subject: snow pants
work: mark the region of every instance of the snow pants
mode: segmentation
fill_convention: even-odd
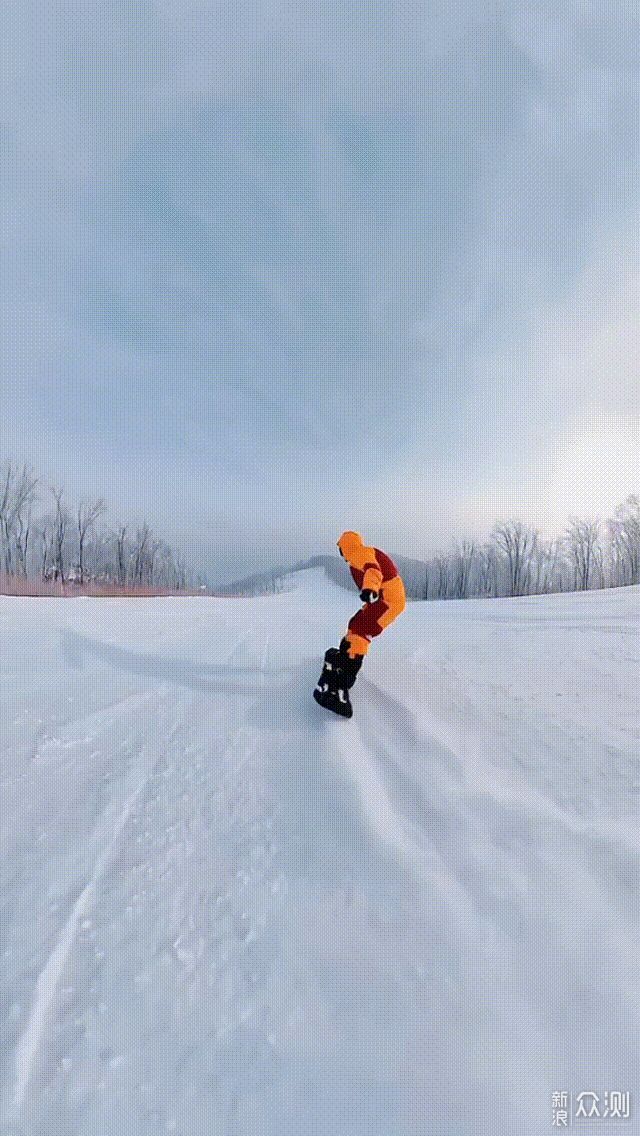
[[[379,598],[374,604],[365,604],[350,620],[345,637],[349,646],[349,656],[353,658],[366,655],[369,649],[372,638],[377,636],[401,614],[406,605],[405,588],[399,575],[383,584]]]

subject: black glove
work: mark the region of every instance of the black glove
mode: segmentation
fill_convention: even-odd
[[[379,593],[373,590],[369,589],[365,589],[360,592],[360,598],[363,602],[368,604],[377,602],[379,597]]]

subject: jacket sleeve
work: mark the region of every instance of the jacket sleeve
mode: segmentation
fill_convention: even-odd
[[[383,578],[382,572],[375,559],[371,560],[368,559],[364,566],[363,590],[371,590],[379,593],[381,589]]]

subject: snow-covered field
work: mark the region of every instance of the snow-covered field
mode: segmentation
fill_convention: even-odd
[[[288,593],[254,599],[0,599],[0,986],[1,1136],[505,1136],[541,1136],[552,1129],[552,1092],[630,1091],[632,1118],[582,1124],[609,1134],[640,1132],[640,920],[639,915],[640,589],[505,600],[413,604],[373,647],[353,691],[354,719],[345,722],[322,711],[311,698],[323,649],[337,641],[358,599],[329,582],[320,569],[297,574]]]

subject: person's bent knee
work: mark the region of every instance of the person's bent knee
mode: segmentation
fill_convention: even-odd
[[[345,637],[348,645],[348,651],[349,657],[353,659],[358,656],[363,656],[368,653],[370,645],[370,640],[351,631],[348,631]]]

